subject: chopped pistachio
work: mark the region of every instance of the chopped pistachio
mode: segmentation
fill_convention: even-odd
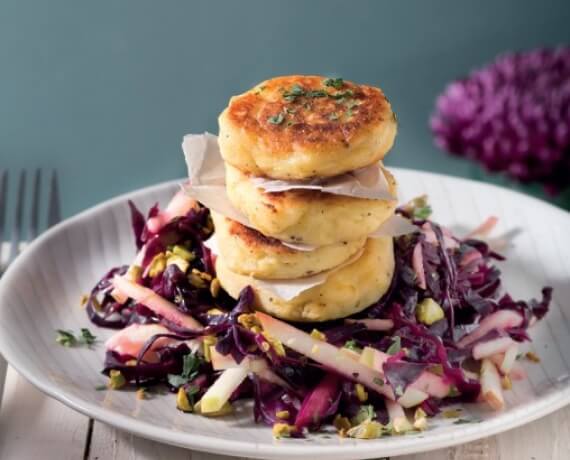
[[[192,269],[192,273],[199,277],[200,278],[205,281],[212,281],[212,276],[208,273],[200,271],[194,268]]]
[[[281,356],[285,356],[286,354],[284,347],[281,341],[277,339],[270,335],[267,331],[263,331],[262,333],[265,338],[269,343],[277,354],[277,355]]]
[[[455,385],[451,385],[450,387],[450,391],[449,392],[448,397],[456,397],[461,395],[461,394]]]
[[[420,407],[419,407],[415,410],[414,417],[414,421],[413,426],[416,430],[423,431],[428,428],[427,427],[427,415],[425,411]]]
[[[418,407],[415,411],[414,416],[414,420],[418,420],[418,419],[427,417],[427,415],[425,411],[420,407]]]
[[[371,439],[380,438],[384,432],[384,427],[379,422],[370,420],[366,420],[361,423],[349,429],[346,434],[350,437],[358,439]]]
[[[185,274],[189,267],[189,262],[183,258],[177,255],[173,254],[166,259],[166,264],[167,266],[171,265],[175,265]]]
[[[142,400],[146,399],[146,390],[143,388],[138,388],[136,392],[136,397],[138,400]]]
[[[356,384],[355,385],[355,393],[360,402],[366,402],[368,398],[368,394],[363,385],[359,383],[358,383]]]
[[[125,386],[126,382],[125,378],[119,370],[112,369],[109,374],[109,379],[108,386],[110,389],[117,390]]]
[[[245,313],[238,316],[238,323],[247,329],[251,329],[256,326],[259,328],[260,324],[255,314],[245,314]]]
[[[166,257],[165,253],[160,253],[155,255],[151,262],[150,261],[148,273],[150,277],[154,277],[159,275],[163,272],[166,267]]]
[[[295,431],[296,430],[295,426],[284,423],[277,422],[273,426],[272,432],[274,437],[277,438],[290,437],[291,433]]]
[[[349,430],[352,426],[349,419],[346,417],[342,416],[339,414],[337,414],[334,419],[333,422],[333,426],[339,431],[343,430],[345,431]]]
[[[86,305],[89,299],[89,296],[85,294],[82,294],[80,298],[80,306],[82,306],[82,307]]]
[[[188,275],[188,279],[191,285],[199,289],[203,289],[207,288],[207,284],[205,280],[195,273],[194,272],[194,268],[191,273]]]
[[[210,347],[215,345],[217,342],[217,340],[215,336],[204,336],[203,339],[203,350],[204,358],[206,362],[211,362],[211,356]]]
[[[428,425],[428,421],[427,417],[423,417],[423,418],[416,419],[413,424],[414,429],[421,431],[423,431],[427,429]]]
[[[526,359],[530,361],[535,363],[539,363],[540,361],[540,359],[538,355],[537,355],[533,352],[530,351],[525,354]]]
[[[133,264],[134,265],[129,266],[128,271],[127,269],[126,275],[127,279],[128,279],[134,282],[138,282],[142,277],[143,270],[141,266]]]
[[[210,284],[210,292],[213,298],[217,298],[219,294],[221,286],[220,282],[218,278],[214,278]]]
[[[282,411],[277,411],[275,415],[276,415],[277,418],[282,419],[287,419],[291,416],[290,415],[289,411],[285,410],[280,410]]]
[[[192,412],[193,410],[188,397],[184,388],[180,387],[178,390],[176,400],[176,408],[184,412]]]
[[[102,311],[102,306],[98,299],[96,297],[92,297],[91,300],[91,302],[95,311],[100,312]]]
[[[326,342],[326,335],[317,329],[313,329],[310,335],[313,338],[320,341]]]
[[[503,389],[508,390],[512,389],[512,382],[511,378],[507,375],[506,375],[502,378],[501,383],[501,385]]]
[[[180,245],[174,245],[171,251],[173,254],[178,256],[189,262],[193,261],[196,257],[195,253],[191,251]]]
[[[436,322],[444,318],[445,316],[444,312],[441,306],[435,301],[431,298],[426,298],[417,306],[416,313],[416,317],[418,321],[427,325],[431,325]]]
[[[393,421],[392,425],[393,431],[394,433],[399,434],[407,432],[412,430],[413,428],[412,424],[409,421],[406,416],[401,416],[403,417],[396,417]]]
[[[357,413],[353,416],[351,420],[350,419],[352,426],[357,425],[367,420],[371,420],[376,417],[375,411],[373,405],[361,405]]]

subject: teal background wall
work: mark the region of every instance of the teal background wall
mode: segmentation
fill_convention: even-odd
[[[467,1],[451,0],[405,1],[326,0],[164,1],[147,0],[51,1],[3,0],[0,4],[0,168],[55,167],[60,171],[64,214],[69,215],[111,196],[149,184],[185,175],[179,144],[184,133],[217,130],[216,117],[231,96],[270,76],[294,73],[334,75],[381,86],[391,100],[400,121],[400,132],[394,149],[388,157],[388,164],[469,176],[472,167],[464,161],[451,158],[433,146],[427,123],[435,98],[447,82],[492,59],[499,52],[570,42],[570,1],[538,1],[504,0]]]

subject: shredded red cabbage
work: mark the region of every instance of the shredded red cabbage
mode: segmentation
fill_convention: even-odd
[[[357,417],[365,406],[354,382],[285,347],[285,355],[278,351],[263,332],[240,321],[253,311],[254,290],[247,286],[235,302],[222,290],[214,294],[211,281],[215,275],[212,255],[203,243],[211,235],[212,227],[207,208],[193,209],[185,216],[171,220],[154,235],[148,230],[143,215],[133,203],[129,203],[136,248],[145,251],[142,266],[143,275],[139,282],[174,304],[181,313],[193,315],[205,328],[199,333],[182,329],[130,299],[124,303],[117,302],[111,294],[113,277],[124,275],[128,267],[118,267],[109,271],[93,288],[86,305],[89,318],[98,326],[118,329],[132,324],[159,323],[169,329],[170,333],[155,335],[147,341],[138,356],[122,356],[112,351],[107,352],[104,373],[119,369],[127,381],[139,384],[166,383],[169,375],[183,372],[184,357],[191,353],[184,341],[201,336],[215,337],[215,351],[240,363],[246,356],[265,359],[271,372],[289,384],[286,388],[253,375],[233,393],[232,399],[254,398],[254,420],[268,424],[286,423],[295,427],[298,436],[306,429],[317,429],[338,414],[351,418]],[[314,327],[326,337],[326,341],[339,347],[348,346],[354,350],[370,347],[392,355],[383,366],[384,376],[398,397],[427,369],[438,369],[444,381],[452,385],[454,393],[444,400],[430,397],[419,405],[427,415],[435,415],[446,401],[474,401],[480,394],[480,382],[469,377],[463,367],[471,358],[472,347],[477,343],[504,335],[518,342],[528,340],[527,329],[533,320],[542,318],[548,311],[553,291],[550,287],[543,288],[541,300],[514,301],[508,293],[501,293],[500,271],[493,263],[504,258],[492,250],[486,242],[474,239],[461,240],[451,236],[448,230],[429,220],[413,220],[422,231],[395,238],[395,274],[391,285],[384,297],[361,313],[354,315],[353,319],[390,319],[395,325],[390,331],[371,331],[361,323],[330,322],[295,326],[310,332]],[[476,329],[481,321],[500,310],[511,310],[520,314],[524,321],[518,326],[499,332],[493,330],[467,347],[459,347],[459,341]],[[169,250],[175,245],[182,245],[195,256],[186,272],[176,265],[169,265],[152,277],[148,268],[155,256]],[[430,324],[423,324],[417,317],[418,306],[426,299],[432,299],[443,309],[444,317]],[[194,385],[201,396],[218,374],[205,360],[188,386]],[[366,409],[375,420],[386,423],[388,418],[383,398],[372,391],[367,392]],[[147,362],[142,358],[160,336],[180,341],[178,347],[168,346],[158,350],[159,362]],[[413,264],[414,248],[422,248],[421,268]],[[419,285],[418,267],[425,273],[425,289]],[[203,275],[204,284],[196,283],[191,275],[195,272]],[[156,205],[148,212],[150,217],[159,214]]]

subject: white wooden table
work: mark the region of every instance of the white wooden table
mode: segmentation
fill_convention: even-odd
[[[45,396],[16,373],[13,369],[9,369],[5,392],[0,412],[0,460],[82,460],[231,460],[226,457],[194,452],[149,441],[115,429],[98,422],[92,422],[88,418]],[[570,406],[547,417],[525,426],[500,435],[464,445],[423,454],[399,457],[399,460],[469,460],[490,459],[513,460],[570,460]]]

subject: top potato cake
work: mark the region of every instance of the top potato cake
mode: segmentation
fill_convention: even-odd
[[[393,144],[397,129],[396,119],[388,101],[380,89],[347,81],[316,76],[294,76],[275,77],[260,84],[243,94],[231,98],[229,105],[219,117],[219,144],[224,160],[245,173],[277,179],[308,179],[318,177],[330,177],[372,164],[382,159]]]

